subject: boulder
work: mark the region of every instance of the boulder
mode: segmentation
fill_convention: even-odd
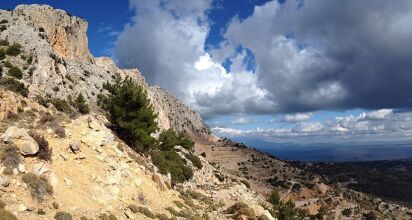
[[[12,126],[7,129],[5,133],[0,136],[0,140],[5,143],[11,143],[15,145],[19,150],[20,154],[24,155],[25,156],[33,155],[37,153],[39,149],[39,147],[37,143],[28,133],[26,129],[19,128],[15,126]]]

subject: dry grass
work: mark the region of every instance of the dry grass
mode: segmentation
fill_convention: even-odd
[[[22,180],[24,182],[28,185],[32,196],[40,201],[43,201],[46,197],[47,194],[52,194],[53,192],[53,187],[48,183],[47,179],[38,176],[32,173],[27,173],[23,175]]]

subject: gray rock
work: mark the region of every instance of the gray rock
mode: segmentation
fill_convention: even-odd
[[[76,154],[77,153],[80,151],[80,143],[78,142],[71,142],[69,146],[71,151]]]
[[[11,184],[10,183],[6,177],[2,176],[0,176],[0,183],[3,187],[7,187]]]
[[[13,143],[18,148],[20,153],[25,156],[32,155],[33,155],[37,153],[39,149],[39,147],[37,143],[28,133],[26,129],[19,128],[14,126],[8,128],[4,134],[0,136],[0,140],[5,143]]]

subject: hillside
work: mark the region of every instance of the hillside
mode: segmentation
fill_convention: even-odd
[[[87,21],[57,9],[43,5],[21,5],[10,11],[0,10],[0,158],[1,164],[0,171],[0,219],[209,219],[334,219],[387,218],[408,219],[409,209],[395,204],[385,203],[370,196],[324,180],[322,176],[309,172],[304,166],[298,167],[229,140],[214,136],[199,114],[192,110],[160,87],[148,85],[138,69],[119,69],[110,58],[94,58],[89,51],[87,39]],[[111,94],[105,83],[113,84],[126,79],[144,91],[154,111],[158,128],[150,137],[160,139],[170,128],[181,135],[185,134],[195,141],[194,151],[189,147],[174,145],[169,149],[162,151],[153,147],[152,152],[141,152],[124,137],[108,118],[108,113],[98,103],[99,97]],[[185,181],[176,178],[174,171],[181,168]],[[166,156],[164,160],[159,161],[163,152]],[[153,152],[157,152],[160,157],[154,158]],[[165,167],[172,171],[164,172]]]

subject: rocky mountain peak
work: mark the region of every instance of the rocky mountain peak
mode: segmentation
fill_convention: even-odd
[[[56,9],[46,5],[19,5],[13,10],[12,14],[19,17],[24,17],[26,20],[31,22],[37,31],[38,30],[44,36],[53,48],[54,51],[60,56],[67,59],[74,59],[88,61],[92,61],[92,56],[89,51],[87,33],[88,23],[83,19],[69,14],[62,10]]]

